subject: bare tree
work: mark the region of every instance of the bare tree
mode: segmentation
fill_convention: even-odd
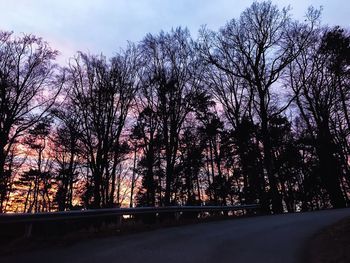
[[[59,211],[63,211],[67,209],[72,209],[73,205],[74,187],[75,182],[78,180],[78,167],[80,163],[81,154],[79,142],[79,117],[73,114],[71,108],[67,101],[66,103],[55,106],[51,111],[57,123],[56,128],[51,139],[55,148],[54,159],[57,167],[55,178],[57,185],[57,191],[55,197],[55,201],[57,202]]]
[[[331,32],[326,29],[319,28],[313,32],[312,41],[301,53],[295,62],[290,65],[290,86],[297,96],[296,103],[307,128],[308,133],[312,140],[319,162],[318,176],[321,178],[322,188],[326,189],[333,207],[344,207],[346,203],[345,196],[342,192],[341,185],[344,178],[344,171],[348,171],[348,154],[346,153],[347,137],[348,132],[344,133],[344,129],[348,131],[347,120],[347,106],[349,102],[344,95],[344,88],[339,81],[340,74],[345,78],[344,71],[342,75],[339,69],[335,70],[332,67],[334,57],[329,53],[333,52],[327,46]],[[342,63],[337,63],[338,68]]]
[[[282,198],[278,190],[277,174],[274,168],[269,129],[269,122],[272,117],[280,114],[290,105],[291,101],[282,101],[275,98],[279,96],[273,91],[279,84],[281,75],[285,72],[286,68],[298,55],[307,41],[312,27],[301,25],[291,20],[288,8],[281,9],[269,2],[256,2],[243,12],[238,20],[233,19],[216,34],[202,29],[200,47],[201,54],[207,62],[215,66],[212,72],[216,95],[222,102],[227,116],[233,126],[237,125],[245,114],[256,113],[254,120],[259,122],[261,131],[261,141],[263,148],[264,173],[268,178],[273,211],[279,213],[283,211]],[[311,25],[317,18],[318,12],[311,9],[309,10]],[[302,41],[295,41],[298,36]],[[267,203],[263,204],[267,210]]]
[[[11,176],[10,172],[6,164],[9,154],[16,140],[29,128],[36,124],[47,114],[49,109],[56,99],[60,88],[60,84],[55,77],[55,70],[57,66],[53,63],[58,52],[51,49],[47,43],[40,38],[30,35],[24,35],[20,37],[15,37],[12,33],[0,31],[0,36],[0,212],[2,212],[8,185],[8,181]]]
[[[137,57],[135,53],[135,48],[131,46],[127,51],[114,57],[109,61],[103,56],[93,56],[80,53],[70,65],[68,70],[69,74],[69,79],[68,84],[70,89],[69,98],[73,106],[73,112],[79,119],[79,127],[80,139],[83,144],[89,167],[91,170],[93,178],[94,198],[94,207],[109,206],[113,205],[115,189],[117,167],[120,155],[120,137],[123,129],[130,105],[133,99],[137,86],[136,70],[137,66]]]
[[[148,113],[153,115],[158,127],[156,132],[164,148],[165,185],[164,204],[169,206],[174,200],[174,191],[173,187],[174,179],[174,168],[177,161],[177,156],[181,131],[185,120],[187,116],[192,109],[193,99],[195,95],[200,87],[200,82],[198,76],[200,73],[200,65],[198,62],[192,41],[188,31],[180,28],[178,28],[168,33],[161,32],[158,36],[148,35],[141,43],[140,49],[142,51],[144,63],[143,79],[142,98],[148,109]]]

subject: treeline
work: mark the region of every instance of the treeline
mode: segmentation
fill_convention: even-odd
[[[64,68],[54,63],[58,52],[51,49],[45,41],[32,35],[15,36],[9,32],[0,31],[0,211],[32,212],[124,206],[212,205],[260,203],[265,212],[277,213],[345,206],[349,205],[350,169],[349,165],[350,101],[350,33],[339,27],[330,28],[320,24],[320,10],[309,8],[303,22],[292,19],[288,8],[281,9],[269,2],[255,2],[237,18],[230,21],[217,32],[201,27],[197,41],[192,39],[188,30],[179,28],[156,35],[149,34],[138,43],[129,43],[128,47],[111,58],[79,52]]]

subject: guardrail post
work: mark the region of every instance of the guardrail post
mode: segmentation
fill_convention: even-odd
[[[181,216],[181,212],[175,212],[175,220],[178,221],[179,221]]]
[[[29,222],[25,224],[25,230],[24,237],[26,238],[30,238],[32,234],[32,230],[33,224],[32,222]]]
[[[123,217],[122,215],[118,215],[117,218],[117,226],[120,227],[121,227],[122,223]]]

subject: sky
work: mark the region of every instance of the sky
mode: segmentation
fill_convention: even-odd
[[[126,47],[128,41],[138,42],[148,33],[157,33],[162,30],[167,31],[178,26],[187,27],[195,38],[201,25],[206,25],[209,29],[217,30],[232,18],[238,18],[241,12],[252,4],[253,0],[0,0],[1,15],[0,22],[0,30],[14,31],[14,34],[31,33],[44,38],[54,48],[61,52],[59,60],[63,62],[73,56],[77,50],[97,54],[102,53],[108,56],[112,55],[120,49]],[[350,0],[271,0],[280,7],[291,5],[293,17],[301,20],[309,6],[323,7],[322,22],[331,25],[338,25],[349,28],[350,24],[349,12]]]

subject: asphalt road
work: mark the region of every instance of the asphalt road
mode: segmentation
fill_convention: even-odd
[[[323,228],[340,220],[350,216],[350,209],[340,209],[315,212],[245,218],[169,228],[117,237],[101,238],[81,242],[68,247],[61,247],[19,254],[8,257],[0,258],[0,262],[34,262],[63,263],[72,262],[76,263],[83,262],[120,262],[124,263],[131,262],[151,263],[162,262],[168,263],[177,262],[232,262],[239,263],[260,262],[264,263],[273,262],[279,263],[300,262],[300,258],[306,243],[312,236]]]

